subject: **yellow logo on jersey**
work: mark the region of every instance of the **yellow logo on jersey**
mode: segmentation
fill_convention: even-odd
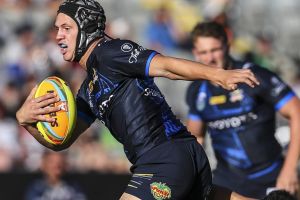
[[[218,96],[212,96],[209,100],[209,104],[212,105],[217,105],[226,103],[227,99],[225,95],[220,95]]]

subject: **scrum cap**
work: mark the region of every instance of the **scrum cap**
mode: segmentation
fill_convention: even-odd
[[[97,39],[104,37],[104,33],[106,17],[105,16],[104,10],[101,5],[97,1],[93,0],[65,0],[60,6],[56,14],[63,13],[67,15],[73,19],[77,23],[78,29],[78,33],[76,43],[75,56],[74,61],[78,62],[84,54],[88,48],[90,44]]]

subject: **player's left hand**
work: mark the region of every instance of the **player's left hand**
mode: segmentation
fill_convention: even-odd
[[[277,179],[276,188],[285,190],[291,193],[291,194],[295,194],[297,192],[299,184],[298,179],[298,174],[296,169],[294,170],[285,170],[283,169],[280,173]]]
[[[215,83],[221,86],[225,89],[229,90],[233,90],[237,89],[237,84],[240,83],[245,83],[251,87],[253,88],[254,87],[257,85],[259,85],[259,81],[256,78],[252,71],[248,69],[241,69],[231,70],[227,70],[219,69],[221,70],[217,72],[216,77],[218,77]]]

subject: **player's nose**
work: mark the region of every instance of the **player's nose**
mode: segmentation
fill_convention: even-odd
[[[206,55],[206,59],[208,63],[214,62],[214,57],[212,53],[207,53]]]
[[[58,41],[64,38],[64,36],[63,32],[59,29],[57,31],[56,38],[57,42]]]
[[[212,56],[207,58],[207,63],[211,64],[215,64],[216,62],[216,61]]]

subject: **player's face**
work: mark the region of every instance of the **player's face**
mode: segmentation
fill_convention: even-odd
[[[44,160],[42,167],[43,167],[42,169],[47,175],[48,176],[52,178],[52,179],[56,179],[60,178],[64,171],[66,164],[63,156],[59,154],[51,153],[51,154],[47,156]]]
[[[65,14],[61,13],[59,13],[56,18],[55,26],[57,30],[56,41],[57,39],[58,44],[60,47],[60,51],[63,56],[64,60],[68,61],[72,61],[74,58],[76,46],[76,42],[78,31],[78,27],[76,23],[72,18]]]
[[[194,47],[193,51],[192,51],[196,61],[199,62],[215,67],[222,68],[224,67],[226,52],[226,48],[222,42],[222,41],[217,39],[213,37],[198,37],[194,43]]]

